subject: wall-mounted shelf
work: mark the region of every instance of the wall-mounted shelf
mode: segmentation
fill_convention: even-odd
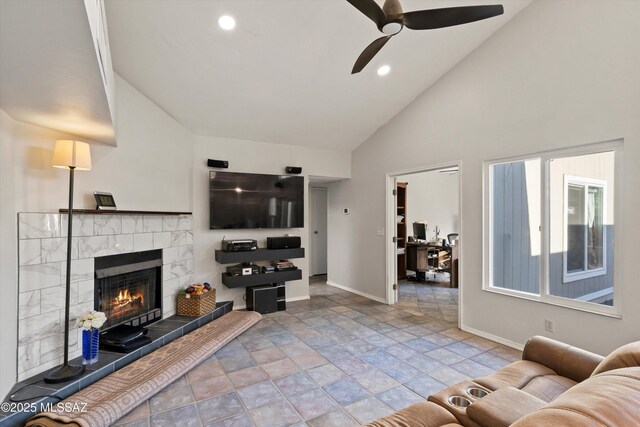
[[[229,288],[243,287],[267,284],[296,280],[300,280],[302,277],[302,270],[298,269],[293,270],[281,271],[271,273],[257,274],[241,276],[232,276],[227,273],[222,273],[222,283]]]
[[[73,214],[94,214],[117,215],[191,215],[193,212],[184,212],[162,211],[149,211],[127,210],[106,210],[84,209],[73,209]],[[59,213],[68,213],[68,209],[59,209]]]
[[[218,263],[225,264],[246,262],[267,261],[284,259],[301,258],[305,257],[305,248],[291,248],[289,249],[259,249],[252,251],[229,252],[220,250],[215,250],[215,259]]]

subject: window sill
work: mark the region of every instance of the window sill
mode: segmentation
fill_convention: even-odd
[[[542,299],[539,295],[518,292],[494,287],[483,287],[483,291],[512,297],[527,300],[534,302],[556,306],[572,310],[575,310],[598,315],[616,319],[622,319],[622,314],[616,311],[616,308],[612,306],[606,306],[611,308],[611,310],[599,310],[581,306],[564,304],[556,299],[565,300],[564,298],[550,296],[549,299]],[[580,304],[591,304],[578,301],[575,301]]]
[[[601,268],[584,272],[568,274],[567,272],[563,272],[563,283],[569,283],[581,280],[585,280],[590,278],[602,276],[607,274],[606,268]]]

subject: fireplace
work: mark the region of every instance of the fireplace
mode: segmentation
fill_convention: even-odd
[[[142,252],[132,253],[95,258],[95,285],[94,306],[96,310],[104,312],[108,320],[102,329],[107,330],[119,325],[143,326],[161,319],[162,315],[162,249]]]

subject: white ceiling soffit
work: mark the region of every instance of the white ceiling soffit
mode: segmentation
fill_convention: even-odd
[[[17,120],[74,135],[84,140],[90,140],[116,145],[111,115],[101,75],[85,6],[83,1],[35,0],[26,1],[10,0],[0,0],[0,108]]]
[[[328,177],[318,176],[314,176],[310,175],[309,178],[309,182],[311,185],[322,186],[326,186],[327,184],[348,179],[349,178]]]
[[[416,31],[405,29],[390,41],[360,74],[350,75],[354,62],[366,46],[381,35],[373,23],[345,0],[245,0],[241,1],[165,0],[109,1],[106,6],[113,61],[116,72],[189,129],[198,134],[350,151],[359,145],[528,4],[530,0],[403,0],[404,11],[456,6],[503,3],[505,15],[469,24],[436,30]],[[223,14],[233,15],[238,23],[234,31],[223,31],[216,22]],[[390,74],[382,78],[375,72],[383,63],[391,66]]]

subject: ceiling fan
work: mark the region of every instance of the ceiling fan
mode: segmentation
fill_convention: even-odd
[[[382,8],[373,0],[346,0],[375,23],[377,27],[385,36],[377,39],[367,46],[358,58],[352,70],[352,74],[359,73],[391,38],[398,33],[405,27],[414,30],[428,30],[464,24],[489,18],[503,14],[504,10],[502,5],[463,6],[415,11],[404,13],[399,0],[385,0]]]

